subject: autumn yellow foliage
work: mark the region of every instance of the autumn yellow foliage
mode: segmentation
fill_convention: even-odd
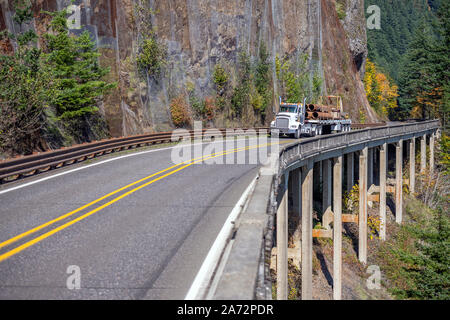
[[[398,88],[395,84],[391,84],[392,81],[383,73],[379,71],[374,63],[368,59],[366,66],[366,71],[364,79],[364,84],[368,100],[370,104],[378,114],[388,117],[397,106]]]

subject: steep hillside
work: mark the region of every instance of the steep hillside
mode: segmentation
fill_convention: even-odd
[[[170,106],[174,98],[185,96],[190,110],[195,109],[194,101],[203,101],[203,106],[208,106],[207,100],[214,108],[214,99],[217,95],[214,74],[217,65],[223,66],[227,74],[230,91],[237,87],[240,81],[238,67],[239,57],[242,52],[246,53],[252,63],[258,60],[263,45],[267,50],[271,76],[267,77],[269,102],[267,109],[261,117],[255,106],[241,117],[230,116],[226,108],[208,116],[208,125],[223,126],[267,124],[271,119],[281,91],[275,68],[276,57],[295,65],[305,57],[307,62],[295,71],[308,75],[311,93],[314,75],[321,79],[315,82],[322,94],[337,94],[343,97],[346,110],[357,123],[361,113],[365,114],[367,123],[377,121],[377,117],[370,108],[361,82],[367,51],[363,0],[338,0],[340,6],[344,7],[345,16],[338,15],[335,1],[325,0],[283,1],[265,0],[228,1],[172,0],[167,1],[151,0],[74,0],[74,5],[79,8],[81,29],[71,28],[75,34],[80,34],[82,30],[88,30],[99,48],[101,64],[110,67],[109,79],[118,82],[118,88],[104,99],[100,107],[112,136],[118,136],[165,130],[169,130],[174,127]],[[144,46],[154,39],[167,50],[160,72],[152,74],[141,72],[136,61]],[[32,0],[34,17],[32,26],[41,34],[47,21],[41,10],[54,11],[70,6],[71,0]],[[13,13],[13,1],[0,0],[0,28],[15,31],[11,17]]]

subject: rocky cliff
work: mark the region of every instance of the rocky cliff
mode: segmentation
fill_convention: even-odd
[[[73,15],[80,18],[81,29],[74,25],[72,31],[76,33],[86,29],[92,34],[102,55],[101,63],[111,68],[110,79],[119,82],[118,90],[105,98],[101,109],[107,121],[112,135],[119,136],[169,129],[173,127],[169,110],[170,100],[190,85],[200,97],[214,96],[212,76],[216,63],[225,63],[233,68],[242,49],[252,57],[257,56],[262,42],[266,44],[274,62],[277,55],[295,60],[306,54],[309,66],[317,66],[323,78],[323,94],[342,95],[345,107],[354,121],[359,122],[361,113],[365,114],[367,123],[378,120],[367,101],[361,79],[367,54],[366,35],[363,0],[237,0],[233,1],[201,0],[74,0]],[[160,77],[144,79],[138,75],[135,63],[139,33],[139,22],[136,13],[136,3],[152,9],[149,19],[158,39],[167,46],[167,62]],[[45,22],[41,10],[59,10],[70,5],[71,0],[33,0],[34,28],[41,33]],[[14,30],[12,19],[12,1],[0,0],[0,29]],[[274,81],[274,107],[277,100],[277,85]],[[337,4],[344,14],[339,14]],[[217,126],[225,125],[218,121]],[[270,121],[271,113],[266,120]]]

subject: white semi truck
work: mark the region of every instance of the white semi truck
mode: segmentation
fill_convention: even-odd
[[[327,98],[330,103],[335,98],[337,101],[336,105],[306,104],[306,99],[301,103],[283,103],[280,97],[280,109],[276,116],[275,120],[271,124],[270,135],[285,135],[294,136],[297,140],[301,135],[313,137],[317,135],[328,134],[335,132],[346,132],[351,130],[351,121],[343,111],[342,98],[337,96],[328,96]]]

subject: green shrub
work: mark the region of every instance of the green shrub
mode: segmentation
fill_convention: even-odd
[[[48,106],[52,85],[52,77],[43,66],[41,62],[42,51],[36,47],[37,34],[33,31],[29,30],[15,35],[4,32],[0,33],[0,41],[7,43],[16,42],[17,46],[12,54],[0,54],[0,150],[12,156],[18,154],[28,154],[33,152],[38,146],[45,121],[45,110]],[[31,7],[31,2],[27,1],[16,2],[14,21],[21,27],[32,18]]]
[[[229,80],[229,76],[225,70],[221,65],[216,65],[214,71],[213,77],[214,83],[216,87],[216,90],[220,96],[224,92],[221,92],[225,89],[227,84]]]
[[[147,38],[142,41],[138,50],[138,54],[136,60],[138,67],[140,71],[146,73],[151,76],[158,76],[160,73],[162,68],[166,63],[165,59],[167,54],[167,50],[165,46],[157,41],[153,34]]]
[[[416,199],[410,199],[407,203],[406,213],[414,220],[402,225],[392,239],[381,245],[378,254],[381,269],[383,270],[389,283],[389,290],[397,299],[419,299],[448,300],[450,296],[450,273],[449,269],[450,261],[450,218],[443,205],[438,206],[436,210],[432,210]]]
[[[309,80],[310,74],[307,68],[308,55],[304,55],[300,58],[298,63],[294,65],[287,59],[282,60],[278,57],[276,57],[276,72],[278,80],[281,86],[281,93],[285,98],[286,102],[295,103],[301,102],[305,97],[310,96],[309,91]]]

